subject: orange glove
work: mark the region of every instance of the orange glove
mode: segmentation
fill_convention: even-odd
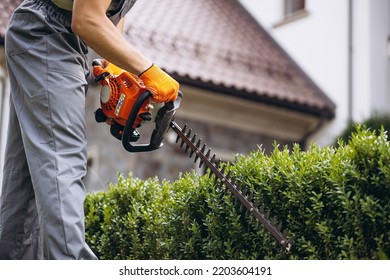
[[[152,93],[153,97],[152,98],[154,102],[158,103],[162,103],[176,100],[178,94],[179,86],[178,82],[171,77],[157,66],[154,63],[152,66],[140,74],[139,76],[142,80],[148,90]]]
[[[103,59],[98,62],[100,62],[99,64],[101,65],[95,65],[93,68],[93,73],[94,77],[98,77],[100,75],[105,72],[109,72],[111,75],[116,76],[120,75],[124,70],[120,68],[115,65],[104,59]]]

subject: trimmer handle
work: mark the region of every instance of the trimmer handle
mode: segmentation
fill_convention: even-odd
[[[134,123],[142,106],[146,100],[153,96],[149,91],[145,91],[139,96],[137,100],[134,104],[127,121],[123,131],[122,140],[123,147],[129,152],[143,152],[152,151],[157,149],[163,146],[162,142],[164,137],[170,126],[170,124],[173,120],[175,115],[175,111],[179,108],[183,94],[179,91],[177,99],[173,101],[165,103],[163,107],[161,107],[157,113],[155,121],[156,126],[151,136],[149,144],[132,144],[130,141],[134,131]]]

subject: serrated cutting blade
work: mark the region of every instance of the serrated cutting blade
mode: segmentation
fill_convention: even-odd
[[[217,179],[220,180],[221,184],[224,184],[227,188],[249,212],[250,214],[254,216],[277,241],[282,247],[288,251],[291,249],[292,244],[291,240],[287,239],[287,233],[282,233],[280,224],[273,220],[272,223],[269,219],[269,212],[265,213],[256,206],[242,190],[241,181],[238,187],[234,182],[234,178],[230,179],[230,176],[224,175],[225,165],[222,165],[222,171],[220,168],[219,170],[220,164],[215,162],[215,153],[210,159],[211,151],[209,148],[206,154],[204,153],[206,145],[202,147],[200,139],[196,142],[196,134],[192,135],[192,130],[190,129],[187,133],[187,124],[182,130],[176,122],[172,121],[170,126],[177,135],[176,143],[181,139],[180,147],[182,148],[185,143],[185,152],[190,151],[190,159],[195,153],[195,163],[199,158],[200,162],[200,167],[203,163],[210,171],[210,177],[213,173]]]

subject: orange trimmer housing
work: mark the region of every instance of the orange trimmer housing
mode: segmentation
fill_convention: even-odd
[[[125,126],[132,108],[140,95],[147,90],[141,79],[137,76],[124,70],[120,75],[116,76],[109,74],[98,82],[102,85],[100,100],[101,108],[106,117],[108,122],[114,121],[123,126]],[[133,124],[133,128],[140,126],[142,121],[140,115],[149,112],[151,107],[149,103],[149,98],[143,102],[137,117]]]
[[[153,106],[149,102],[152,96],[152,94],[145,86],[141,79],[136,75],[121,69],[112,64],[103,65],[101,60],[93,60],[95,81],[102,86],[100,94],[100,102],[101,108],[97,109],[95,113],[95,120],[99,123],[105,122],[110,125],[110,131],[113,136],[122,142],[124,148],[129,152],[142,152],[155,150],[161,147],[164,136],[168,130],[182,99],[182,93],[179,91],[177,99],[160,105],[157,113],[152,115]],[[141,138],[138,129],[143,121],[153,121],[155,127],[150,136],[150,141],[146,143],[135,143]]]

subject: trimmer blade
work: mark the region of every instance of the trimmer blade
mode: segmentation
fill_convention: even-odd
[[[225,185],[228,190],[236,197],[240,204],[248,210],[247,212],[263,225],[268,232],[274,237],[285,250],[290,251],[292,244],[291,240],[287,239],[287,234],[281,232],[281,224],[277,224],[277,222],[274,218],[271,222],[269,219],[270,214],[269,211],[264,212],[264,205],[258,208],[259,202],[253,203],[248,190],[248,186],[244,185],[241,181],[238,181],[238,185],[235,184],[236,178],[230,178],[230,173],[225,175],[226,164],[222,164],[221,160],[215,162],[216,155],[214,154],[210,159],[211,152],[210,148],[205,155],[206,144],[201,147],[201,138],[196,143],[197,134],[192,135],[192,128],[186,133],[187,127],[186,124],[182,130],[173,120],[169,126],[175,131],[178,136],[176,143],[181,139],[182,141],[180,147],[185,146],[185,154],[189,150],[191,150],[190,154],[190,158],[195,154],[195,161],[200,160],[199,168],[204,164],[206,169],[209,169],[209,177],[215,175],[215,181],[219,181],[221,185]]]

